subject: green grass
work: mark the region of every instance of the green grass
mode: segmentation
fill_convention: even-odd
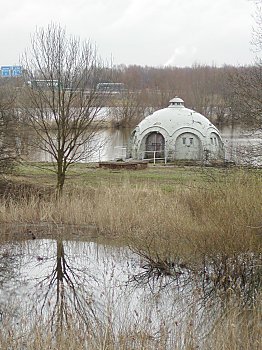
[[[228,174],[228,170],[211,168],[174,166],[155,166],[150,164],[147,169],[141,170],[115,170],[101,169],[94,165],[91,165],[78,163],[71,166],[68,170],[66,176],[66,181],[65,188],[73,184],[99,186],[101,183],[110,185],[111,184],[121,184],[127,181],[133,184],[156,184],[169,191],[178,185],[193,185],[191,184],[199,185],[209,182],[222,175]],[[53,184],[55,187],[56,179],[56,175],[54,172],[54,167],[49,163],[23,163],[18,166],[16,172],[16,178],[22,181],[37,183]]]
[[[196,188],[210,188],[215,184],[218,190],[223,191],[224,184],[233,181],[243,172],[248,174],[248,177],[262,179],[262,169],[216,168],[195,166],[157,165],[149,164],[148,168],[143,170],[113,170],[98,168],[97,164],[90,164],[78,163],[69,167],[66,175],[66,179],[64,189],[66,193],[73,186],[97,188],[103,186],[121,186],[127,182],[130,186],[144,185],[148,187],[152,186],[156,186],[165,192],[171,193],[181,187]],[[56,176],[54,167],[49,163],[23,163],[18,166],[16,170],[16,174],[10,178],[13,181],[20,183],[32,184],[38,186],[47,186],[55,189],[56,185]]]

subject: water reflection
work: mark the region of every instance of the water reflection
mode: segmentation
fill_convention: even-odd
[[[238,264],[234,261],[228,261],[227,264],[235,265],[230,276],[218,264],[219,259],[210,262],[200,271],[180,263],[151,261],[136,254],[127,248],[100,244],[93,242],[58,240],[34,240],[13,244],[3,244],[0,248],[0,259],[1,265],[0,286],[1,314],[2,322],[6,322],[7,318],[19,326],[20,319],[25,316],[29,329],[36,316],[46,320],[55,333],[70,328],[70,322],[78,322],[82,330],[97,329],[103,325],[108,325],[114,334],[120,334],[125,329],[139,329],[146,325],[146,331],[155,342],[161,337],[161,330],[166,329],[168,339],[182,338],[191,322],[200,341],[208,333],[221,313],[222,289],[238,288],[242,294],[249,286],[258,292],[261,287],[261,279],[255,265],[259,266],[260,255],[256,261],[252,256],[241,256]],[[236,280],[225,280],[225,276],[229,277]],[[241,272],[235,270],[242,266]],[[164,347],[172,349],[172,345]],[[249,298],[254,298],[254,292]]]
[[[34,240],[21,243],[19,248],[24,253],[16,255],[17,251],[13,246],[5,245],[1,246],[1,256],[7,249],[10,257],[16,257],[18,268],[15,275],[7,275],[2,278],[1,298],[7,303],[16,302],[19,306],[20,314],[31,312],[41,313],[43,317],[48,318],[52,327],[65,327],[73,312],[88,326],[89,322],[105,322],[109,315],[115,322],[113,327],[117,328],[122,327],[124,323],[128,324],[143,320],[149,320],[157,329],[162,321],[173,323],[174,312],[177,318],[185,317],[188,310],[194,301],[193,295],[188,294],[188,290],[181,297],[171,289],[161,294],[161,282],[153,291],[150,285],[132,284],[131,280],[143,271],[140,258],[126,248],[113,247],[101,245],[91,242],[87,242],[52,240]]]
[[[129,298],[124,302],[128,307],[128,303],[132,303],[132,311],[135,310],[139,293],[134,296],[127,291],[126,281],[129,275],[135,271],[137,264],[134,259],[126,249],[108,247],[90,242],[83,242],[55,240],[34,240],[20,243],[19,247],[20,251],[18,255],[17,246],[6,244],[1,247],[1,258],[6,260],[16,261],[16,274],[10,274],[14,267],[7,270],[2,269],[1,284],[1,300],[7,304],[14,304],[14,300],[19,306],[21,316],[29,311],[49,319],[52,327],[65,327],[73,312],[83,321],[86,326],[92,321],[103,322],[109,311],[118,318],[123,310],[123,298]],[[4,255],[8,250],[8,258]],[[13,317],[19,317],[15,312]]]
[[[90,316],[94,316],[92,308],[92,301],[87,289],[83,286],[87,285],[88,278],[93,278],[84,272],[79,267],[75,267],[73,263],[70,262],[70,257],[65,252],[63,240],[56,240],[55,246],[56,254],[53,258],[53,265],[49,273],[38,282],[37,290],[39,288],[43,291],[43,295],[39,295],[39,302],[42,298],[41,305],[41,315],[47,305],[50,313],[51,310],[50,319],[52,328],[55,326],[61,329],[70,323],[69,319],[70,313],[75,312],[87,326],[88,324]],[[37,260],[40,261],[44,259],[42,256],[37,256]]]

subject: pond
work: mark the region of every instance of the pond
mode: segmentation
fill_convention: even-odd
[[[123,322],[133,322],[137,319],[149,318],[158,327],[162,319],[169,320],[175,311],[177,321],[183,315],[183,311],[193,302],[193,296],[185,290],[181,299],[174,295],[176,302],[171,301],[167,295],[159,293],[163,286],[160,282],[152,286],[151,283],[140,283],[136,278],[143,270],[141,258],[126,247],[121,247],[114,245],[109,245],[93,242],[42,239],[3,244],[1,248],[1,274],[0,278],[1,288],[1,316],[3,320],[7,314],[7,305],[18,305],[13,311],[13,318],[19,318],[26,312],[36,312],[43,311],[45,315],[49,314],[51,308],[51,314],[55,315],[55,308],[63,301],[64,315],[73,309],[82,317],[89,317],[94,315],[100,319],[106,318],[109,311],[113,319],[117,320],[116,326],[123,325]],[[168,301],[168,305],[164,304]]]
[[[95,329],[109,323],[111,331],[116,338],[125,332],[135,331],[137,338],[140,331],[147,334],[154,349],[158,349],[160,338],[165,344],[165,349],[183,348],[184,340],[188,335],[189,330],[193,331],[196,344],[201,347],[202,341],[209,333],[221,315],[221,300],[214,297],[210,288],[204,294],[200,287],[203,282],[200,277],[198,282],[188,270],[181,266],[174,276],[162,275],[158,272],[153,270],[149,273],[148,264],[141,256],[128,248],[111,243],[100,243],[93,241],[50,239],[37,239],[5,243],[0,246],[0,310],[1,322],[4,327],[15,329],[14,339],[24,336],[25,332],[31,332],[35,326],[35,322],[47,322],[47,328],[54,332],[59,328],[69,328],[71,320],[78,320],[83,327],[92,325]],[[21,329],[22,320],[26,320],[26,326]],[[132,349],[140,349],[133,344]],[[176,267],[172,265],[174,272]]]

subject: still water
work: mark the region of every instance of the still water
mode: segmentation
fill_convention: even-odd
[[[236,164],[257,165],[261,165],[262,163],[261,149],[262,145],[262,134],[261,130],[253,131],[249,131],[238,125],[232,126],[223,126],[220,131],[222,139],[224,143],[225,153],[225,160],[235,162]]]
[[[79,323],[82,334],[92,326],[94,330],[104,325],[106,330],[109,325],[115,339],[120,339],[122,334],[129,334],[131,329],[137,338],[141,332],[149,337],[153,349],[164,348],[158,346],[159,339],[165,338],[165,349],[183,349],[189,332],[193,332],[196,348],[200,348],[211,330],[219,321],[226,306],[227,290],[240,292],[243,300],[245,295],[253,302],[259,290],[257,286],[262,282],[259,276],[259,262],[262,255],[249,254],[230,262],[230,266],[234,266],[238,260],[238,266],[250,266],[246,271],[244,286],[242,274],[225,289],[225,278],[214,281],[209,277],[214,276],[217,260],[215,266],[205,264],[205,268],[191,270],[180,264],[172,263],[169,267],[172,274],[161,274],[161,269],[154,269],[143,256],[125,247],[117,245],[112,242],[102,243],[94,241],[83,241],[79,238],[73,240],[51,239],[40,239],[11,242],[0,245],[0,323],[2,335],[6,336],[5,329],[12,329],[14,341],[31,333],[36,324],[40,323],[56,334],[58,329],[70,329],[72,320]],[[141,349],[133,346],[129,349]]]
[[[67,315],[75,315],[84,322],[106,322],[109,318],[115,334],[126,328],[146,325],[153,337],[157,335],[163,325],[174,335],[178,332],[184,332],[193,313],[197,313],[194,326],[198,329],[198,335],[202,336],[209,326],[204,320],[208,316],[210,323],[214,309],[203,308],[203,303],[195,293],[192,283],[184,283],[187,279],[186,273],[179,283],[170,283],[170,277],[149,279],[149,276],[143,279],[144,271],[143,262],[140,257],[126,247],[101,244],[94,242],[43,239],[11,243],[7,243],[0,246],[0,307],[1,323],[9,322],[19,326],[21,319],[26,319],[29,328],[36,316],[48,320],[51,327],[57,324],[57,320],[66,325]]]
[[[262,133],[258,131],[254,133],[248,131],[239,126],[235,125],[236,126],[223,126],[220,130],[221,136],[224,144],[225,152],[225,161],[234,162],[237,164],[245,164],[260,165],[262,162],[261,149]],[[87,156],[82,159],[83,162],[90,162],[107,161],[119,159],[125,159],[129,140],[132,130],[132,129],[124,128],[126,129],[104,129],[97,133],[96,137],[85,147],[92,150]],[[52,159],[49,153],[36,151],[30,152],[30,160],[37,161],[51,161]]]

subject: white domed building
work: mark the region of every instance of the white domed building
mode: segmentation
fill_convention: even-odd
[[[224,146],[218,129],[205,117],[199,113],[184,107],[184,101],[180,98],[176,97],[170,101],[170,105],[166,108],[158,110],[141,121],[132,133],[130,144],[130,156],[134,159],[162,159],[166,161],[185,160],[205,161],[212,160],[224,159]]]

